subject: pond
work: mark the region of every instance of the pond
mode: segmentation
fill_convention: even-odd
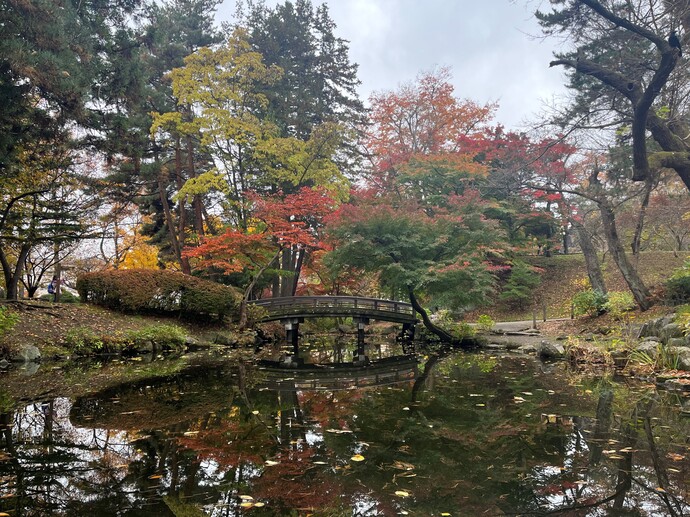
[[[690,418],[685,417],[686,392],[657,390],[654,385],[608,375],[572,372],[565,363],[545,363],[528,356],[446,352],[402,358],[384,357],[365,368],[329,367],[287,370],[240,362],[188,367],[179,373],[127,384],[78,397],[57,397],[23,402],[0,416],[0,515],[138,516],[415,515],[419,516],[538,515],[688,515]]]

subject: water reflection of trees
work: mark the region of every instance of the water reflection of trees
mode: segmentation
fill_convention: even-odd
[[[534,500],[527,506],[536,515],[568,514],[606,507],[616,514],[634,512],[634,514],[679,516],[686,515],[690,508],[687,502],[685,483],[681,474],[672,479],[669,462],[663,457],[662,448],[673,458],[673,443],[669,438],[661,447],[655,423],[660,420],[655,414],[659,408],[659,395],[655,393],[643,395],[636,401],[626,400],[623,405],[628,408],[627,414],[615,414],[614,391],[608,387],[600,391],[595,418],[573,417],[573,429],[563,450],[563,462],[560,469],[535,469],[532,475],[534,484],[544,488],[534,491]]]
[[[648,513],[676,516],[688,512],[683,481],[687,471],[668,457],[679,437],[685,438],[685,426],[665,430],[657,418],[669,423],[675,418],[658,396],[617,391],[604,383],[592,387],[599,399],[595,413],[582,398],[584,387],[567,386],[559,375],[535,377],[539,368],[524,360],[500,361],[479,356],[429,355],[417,380],[373,390],[305,391],[283,384],[280,390],[269,390],[253,369],[241,367],[167,379],[151,386],[131,385],[77,401],[72,409],[64,398],[33,405],[1,417],[3,447],[10,459],[0,463],[0,494],[14,493],[16,498],[0,499],[0,511],[13,510],[18,516],[68,512],[74,515],[107,515],[128,510],[140,515],[168,515],[202,511],[212,515],[240,515],[243,494],[267,504],[266,514],[277,515],[314,508],[339,514],[394,515],[404,509],[414,514],[428,515],[463,509],[467,514],[493,512],[529,514],[585,514],[593,509],[630,511],[638,506]],[[542,422],[538,414],[560,411],[556,425]],[[349,459],[357,453],[366,458],[360,464]],[[407,499],[395,495],[396,490],[411,494]]]

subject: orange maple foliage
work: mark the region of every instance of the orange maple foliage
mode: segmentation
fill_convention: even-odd
[[[453,95],[454,88],[450,81],[450,71],[447,67],[419,75],[415,82],[402,85],[397,92],[375,93],[370,97],[372,129],[367,135],[366,146],[373,157],[374,169],[378,172],[390,171],[414,157],[433,155],[453,155],[474,154],[465,141],[479,138],[486,130],[486,125],[492,117],[496,108],[495,104],[480,105],[468,100],[461,101]]]
[[[214,268],[230,273],[262,267],[279,251],[287,247],[295,246],[318,249],[319,245],[317,230],[323,218],[335,208],[335,201],[325,189],[304,187],[294,194],[283,195],[261,196],[253,191],[246,194],[253,206],[252,226],[247,231],[229,227],[223,234],[207,238],[197,247],[185,249],[184,253],[186,257],[198,259],[195,265],[197,269]]]

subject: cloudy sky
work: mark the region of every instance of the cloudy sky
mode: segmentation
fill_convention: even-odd
[[[496,100],[499,104],[497,121],[512,129],[519,129],[545,106],[564,94],[564,78],[561,68],[549,68],[548,63],[559,42],[539,38],[540,32],[531,12],[542,2],[547,9],[549,3],[533,0],[326,0],[333,20],[337,24],[336,35],[349,41],[351,61],[359,64],[360,94],[365,101],[372,91],[393,90],[402,83],[413,80],[419,72],[439,66],[449,66],[452,70],[456,96],[482,103]],[[224,0],[218,11],[218,20],[230,20],[235,7],[235,0]],[[267,0],[268,5],[275,5],[277,0]],[[323,0],[312,0],[316,6]]]

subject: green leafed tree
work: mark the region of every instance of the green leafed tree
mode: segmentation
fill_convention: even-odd
[[[185,65],[170,72],[173,93],[179,103],[189,107],[194,116],[189,117],[177,110],[154,115],[152,131],[158,141],[168,142],[177,138],[198,139],[200,151],[208,155],[215,166],[205,172],[187,180],[177,193],[177,200],[182,203],[198,195],[215,195],[220,201],[223,223],[241,232],[248,232],[255,223],[247,192],[252,191],[265,195],[286,195],[303,187],[323,187],[338,199],[346,198],[350,184],[334,159],[343,137],[342,127],[335,123],[324,123],[313,130],[306,141],[292,136],[281,136],[277,126],[265,116],[268,101],[263,90],[281,78],[282,71],[276,66],[269,66],[264,63],[261,55],[250,47],[243,29],[237,29],[226,44],[216,49],[204,48],[185,58]],[[296,244],[282,253],[274,268],[289,272],[278,277],[290,279],[281,283],[290,287],[289,295],[293,294],[303,257],[306,249]]]
[[[431,322],[423,306],[465,309],[486,303],[495,286],[492,261],[502,255],[501,235],[495,223],[484,218],[482,214],[482,202],[475,191],[461,196],[449,197],[446,208],[431,214],[427,208],[412,201],[404,203],[386,202],[376,197],[364,196],[345,206],[333,217],[330,227],[333,249],[329,257],[332,267],[347,266],[377,274],[381,291],[408,298],[429,329],[445,341],[454,341],[454,337]]]

